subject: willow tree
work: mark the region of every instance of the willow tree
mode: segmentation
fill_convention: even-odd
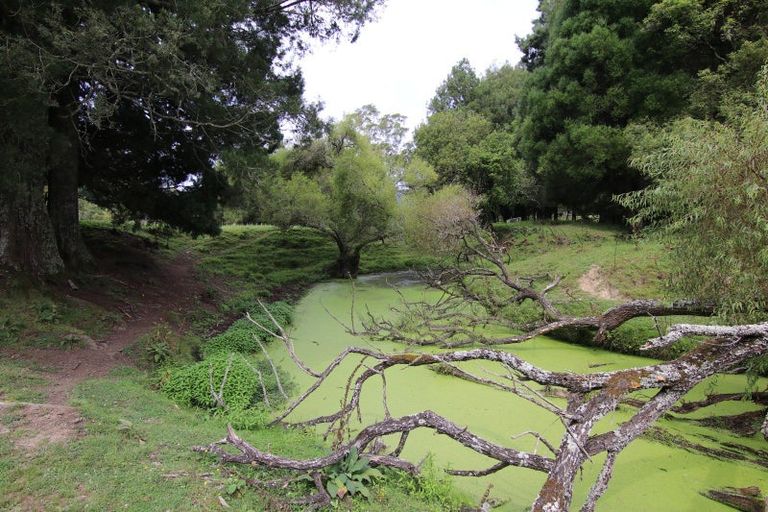
[[[319,144],[324,150],[324,158],[318,160],[320,165],[310,173],[295,172],[288,178],[277,176],[267,182],[261,192],[260,205],[262,220],[284,228],[299,225],[316,229],[330,238],[336,243],[339,253],[332,274],[341,277],[356,277],[359,270],[360,256],[363,249],[371,243],[388,238],[395,229],[396,191],[394,182],[389,174],[381,153],[374,148],[366,138],[355,131],[348,120],[336,126],[331,135],[311,146],[315,152]]]
[[[223,185],[212,166],[224,149],[235,147],[267,152],[280,144],[279,120],[301,113],[301,73],[287,64],[286,53],[305,49],[309,37],[326,38],[348,34],[354,38],[360,26],[371,18],[379,0],[323,0],[311,2],[263,1],[130,1],[123,0],[26,2],[17,0],[1,0],[0,5],[0,140],[3,177],[0,183],[0,265],[44,274],[81,266],[90,259],[79,232],[77,192],[82,185],[93,189],[92,197],[100,204],[163,220],[196,233],[217,231],[216,216]]]

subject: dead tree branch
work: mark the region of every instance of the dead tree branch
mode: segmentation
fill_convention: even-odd
[[[596,330],[595,340],[603,341],[609,332],[633,318],[678,315],[709,315],[713,307],[690,301],[667,304],[648,300],[631,301],[590,317],[565,316],[547,295],[561,283],[561,277],[548,277],[544,286],[536,286],[541,277],[512,277],[507,267],[502,246],[476,231],[464,240],[464,252],[484,264],[461,269],[445,269],[427,274],[424,279],[443,294],[435,304],[412,302],[395,311],[406,317],[402,323],[377,319],[368,311],[363,334],[418,345],[437,345],[451,350],[434,353],[408,352],[391,354],[367,348],[349,347],[339,354],[319,373],[308,368],[296,355],[291,340],[282,327],[269,315],[275,329],[253,323],[282,340],[295,363],[316,381],[273,421],[284,422],[301,404],[310,398],[347,358],[358,358],[354,370],[347,376],[343,401],[335,412],[292,423],[299,426],[325,425],[337,435],[330,454],[306,460],[287,458],[261,450],[240,438],[230,426],[226,440],[194,449],[216,455],[221,461],[312,473],[320,494],[307,497],[307,503],[326,503],[320,471],[342,460],[353,449],[368,456],[373,465],[396,468],[416,475],[420,467],[400,457],[412,430],[428,429],[494,461],[487,469],[449,470],[451,475],[473,477],[485,476],[513,466],[546,473],[546,479],[533,505],[533,512],[567,511],[571,507],[574,482],[585,463],[606,451],[606,459],[581,511],[591,512],[607,488],[617,457],[630,443],[649,429],[660,417],[670,411],[683,413],[734,398],[730,395],[714,395],[698,402],[675,406],[694,386],[715,374],[737,368],[754,357],[768,353],[768,323],[737,326],[676,325],[644,346],[649,349],[668,345],[686,337],[706,337],[694,349],[673,360],[630,369],[583,374],[545,370],[516,355],[491,346],[523,342],[565,327],[584,327]],[[391,416],[387,398],[387,372],[396,367],[404,371],[425,365],[445,374],[522,397],[555,415],[564,427],[557,447],[537,432],[523,432],[538,440],[534,452],[522,451],[490,441],[429,410],[400,417]],[[538,306],[540,322],[526,327],[521,334],[488,338],[477,334],[477,329],[491,325],[514,327],[505,321],[502,309],[531,301]],[[360,398],[370,379],[382,378],[383,419],[362,426],[356,434],[349,426],[354,412],[362,425]],[[597,423],[629,400],[638,410],[610,432],[594,433]],[[490,379],[467,372],[462,363],[484,361],[497,365],[509,375],[492,374]],[[568,403],[564,409],[525,382],[536,382],[548,390],[555,387]],[[381,437],[399,434],[398,446],[387,455],[380,455]],[[505,295],[484,293],[479,289],[490,281],[501,287]],[[654,396],[643,403],[630,395],[640,390],[655,390]],[[552,453],[552,458],[537,454],[540,442]],[[761,429],[768,438],[768,417]],[[474,345],[462,351],[457,346]],[[224,450],[223,444],[237,451]]]

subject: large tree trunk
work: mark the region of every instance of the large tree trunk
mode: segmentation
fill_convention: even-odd
[[[354,250],[345,250],[339,254],[335,267],[335,276],[345,278],[356,278],[359,272],[360,256],[360,251]]]
[[[55,133],[53,137],[49,158],[48,191],[48,208],[60,254],[69,269],[80,269],[92,262],[91,256],[82,239],[79,220],[78,191],[78,177],[80,154],[80,145],[77,130],[72,117],[66,106],[60,106],[50,108],[49,122]]]
[[[354,248],[349,246],[337,233],[332,232],[331,236],[337,245],[339,252],[337,259],[331,271],[334,277],[345,278],[356,278],[359,271],[359,267],[361,247]]]
[[[0,266],[10,267],[15,270],[38,274],[54,274],[64,270],[64,265],[58,251],[44,199],[44,185],[42,180],[24,177],[17,182],[6,186],[0,192]]]

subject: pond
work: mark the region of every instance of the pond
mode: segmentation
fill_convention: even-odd
[[[678,438],[700,446],[722,449],[723,442],[741,445],[745,452],[768,451],[768,442],[758,437],[746,439],[723,431],[703,427],[687,419],[670,417],[657,423],[674,441],[665,443],[639,438],[619,455],[611,484],[598,505],[599,510],[645,511],[652,510],[685,511],[718,511],[733,510],[701,496],[700,492],[713,488],[759,486],[768,491],[768,470],[750,462],[718,459],[669,445],[679,445]],[[555,416],[514,395],[440,374],[423,367],[395,368],[387,372],[388,404],[393,417],[430,409],[481,436],[510,447],[548,453],[529,436],[514,438],[520,433],[532,430],[539,432],[557,446],[564,429]],[[313,369],[321,370],[343,349],[351,345],[371,347],[388,352],[403,352],[402,345],[352,336],[330,315],[349,323],[353,295],[351,283],[344,281],[332,281],[316,285],[298,304],[291,332],[298,356]],[[583,372],[608,371],[653,363],[651,359],[623,355],[560,342],[546,338],[538,338],[526,343],[505,348],[548,370]],[[492,498],[507,502],[498,510],[513,511],[528,510],[544,480],[544,474],[518,468],[509,468],[484,478],[455,478],[456,486],[477,500],[492,482]],[[403,457],[417,463],[430,452],[439,466],[457,469],[485,469],[495,462],[467,449],[450,439],[425,430],[411,432]],[[397,284],[408,299],[431,294],[404,272],[383,276],[370,276],[359,279],[355,286],[355,304],[358,312],[368,309],[377,314],[387,314],[400,299],[389,284]],[[352,359],[341,366],[314,395],[287,419],[295,421],[334,412],[340,407],[347,378],[360,360]],[[384,418],[380,378],[367,382],[361,402],[363,424]],[[718,392],[739,392],[746,388],[745,378],[741,376],[719,376],[713,381],[702,383],[686,399],[699,399],[715,387]],[[602,464],[602,455],[585,464],[583,478],[576,483],[573,509],[578,510]],[[271,344],[272,356],[294,379],[302,391],[314,381],[294,366],[281,344]],[[756,409],[752,405],[742,402],[729,402],[703,409],[689,417],[734,414]],[[598,427],[601,431],[611,430],[634,411],[624,405],[620,410],[603,420]],[[477,362],[463,368],[487,377],[502,370],[491,363]],[[397,437],[383,440],[392,449],[397,443]]]

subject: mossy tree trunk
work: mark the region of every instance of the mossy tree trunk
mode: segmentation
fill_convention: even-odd
[[[344,249],[340,249],[340,253],[335,264],[334,271],[335,277],[348,278],[356,278],[359,272],[360,258],[360,249],[350,249],[345,247]]]
[[[64,264],[60,256],[44,198],[44,180],[33,177],[21,175],[16,182],[0,191],[0,265],[16,270],[37,274],[54,274],[64,270]]]
[[[52,223],[60,255],[67,267],[72,270],[81,269],[92,262],[92,258],[82,238],[79,220],[78,189],[80,150],[80,143],[73,117],[65,105],[50,108],[49,122],[54,131],[49,158],[48,183],[48,210]]]

